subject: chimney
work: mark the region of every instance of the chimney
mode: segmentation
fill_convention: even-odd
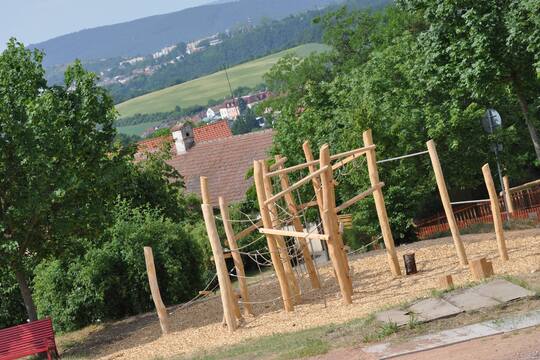
[[[181,124],[176,126],[172,128],[172,134],[175,144],[176,151],[177,155],[183,154],[187,152],[195,143],[194,138],[193,129],[191,125],[186,123],[187,124]]]

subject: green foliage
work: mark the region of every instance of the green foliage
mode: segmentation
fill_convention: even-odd
[[[0,299],[2,299],[0,302],[0,329],[11,326],[17,325],[25,322],[27,318],[25,315],[25,311],[24,306],[15,276],[10,268],[0,266]]]
[[[85,255],[75,258],[43,261],[36,269],[35,288],[36,302],[40,316],[52,316],[55,320],[55,325],[62,330],[71,330],[99,320],[120,318],[150,310],[153,306],[151,298],[142,250],[144,246],[152,246],[160,288],[165,304],[175,304],[187,300],[193,296],[201,285],[201,252],[199,247],[184,230],[182,226],[166,218],[157,211],[146,207],[133,209],[128,202],[121,201],[115,207],[114,223],[103,236],[99,244],[88,249]]]
[[[240,116],[234,121],[232,125],[231,130],[234,135],[238,135],[248,133],[252,131],[260,128],[255,112],[253,110],[246,107]]]
[[[164,136],[171,135],[171,131],[170,128],[162,128],[155,131],[150,135],[146,138],[156,138]]]
[[[523,176],[532,158],[532,148],[521,140],[528,130],[517,115],[520,107],[508,96],[509,92],[492,79],[485,78],[484,88],[491,87],[490,96],[475,97],[470,88],[458,86],[452,81],[435,81],[428,72],[430,56],[422,42],[427,29],[432,29],[430,18],[425,18],[416,12],[408,12],[398,8],[391,7],[375,13],[340,10],[323,18],[325,26],[325,41],[335,47],[330,53],[316,54],[304,59],[291,56],[281,59],[264,78],[272,91],[281,95],[266,104],[281,113],[274,124],[276,133],[274,151],[285,156],[293,163],[303,162],[302,143],[308,139],[317,158],[317,148],[326,143],[330,144],[333,154],[362,146],[361,133],[371,127],[379,160],[425,150],[427,140],[435,139],[450,193],[456,194],[467,189],[484,189],[479,169],[484,163],[493,159],[489,143],[495,140],[505,146],[501,158],[506,171],[514,178]],[[428,156],[423,156],[380,164],[379,170],[391,225],[398,242],[415,240],[412,218],[429,215],[440,208],[432,169]],[[346,200],[370,186],[366,164],[358,159],[335,174],[339,183],[336,194],[338,202]],[[380,233],[372,199],[367,199],[350,208],[357,230],[372,237]],[[482,131],[481,120],[487,107],[497,107],[504,120],[503,128],[492,136],[488,136]],[[464,73],[466,69],[446,69],[448,74]],[[473,34],[462,39],[475,39]],[[457,53],[453,55],[457,62],[460,58]],[[438,64],[438,69],[444,68],[445,64]],[[306,194],[306,200],[313,196]]]

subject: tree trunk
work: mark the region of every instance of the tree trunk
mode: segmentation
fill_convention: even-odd
[[[523,93],[522,93],[520,84],[519,84],[514,76],[514,86],[520,107],[532,141],[538,161],[540,162],[540,141],[537,130],[534,125],[529,115],[529,108],[528,103]]]
[[[22,296],[29,320],[33,321],[37,320],[37,313],[35,305],[33,300],[31,291],[28,285],[25,272],[21,270],[20,266],[14,265],[13,268],[19,287]]]

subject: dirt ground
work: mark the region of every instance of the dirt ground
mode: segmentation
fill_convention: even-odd
[[[375,251],[352,257],[350,261],[354,290],[353,305],[343,305],[339,295],[339,289],[330,266],[321,266],[319,270],[323,286],[323,291],[312,291],[305,273],[301,279],[303,292],[302,303],[291,313],[283,312],[281,301],[253,305],[256,317],[247,319],[238,331],[230,335],[221,325],[222,315],[220,300],[216,297],[182,310],[171,309],[172,333],[160,338],[160,326],[154,313],[130,318],[119,322],[91,327],[83,331],[84,343],[74,346],[65,353],[69,357],[119,359],[164,358],[213,349],[220,346],[239,343],[244,340],[261,336],[295,331],[335,323],[342,323],[351,319],[362,317],[382,308],[403,303],[421,297],[430,295],[432,290],[438,287],[438,278],[444,274],[453,274],[455,286],[463,285],[472,281],[468,269],[460,267],[451,238],[435,239],[397,247],[398,255],[401,260],[404,253],[415,251],[419,273],[412,276],[393,277],[388,269],[385,251]],[[526,276],[540,271],[540,229],[506,232],[510,261],[504,263],[499,259],[494,233],[463,236],[468,257],[485,256],[492,259],[495,273],[502,274]],[[262,302],[279,297],[279,289],[275,278],[270,277],[250,287],[251,301]],[[69,334],[65,339],[67,343],[76,341],[77,334]]]

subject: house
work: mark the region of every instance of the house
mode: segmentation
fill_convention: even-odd
[[[222,196],[230,203],[239,202],[245,199],[245,194],[254,181],[250,178],[246,180],[246,174],[253,165],[253,161],[267,158],[272,144],[273,133],[271,129],[257,132],[221,138],[214,140],[199,143],[195,142],[194,146],[185,152],[175,156],[168,161],[183,177],[187,192],[200,195],[200,177],[205,175],[208,179],[208,184],[211,197],[211,204],[215,206],[218,204],[218,197]]]
[[[232,133],[226,120],[222,120],[211,124],[195,128],[188,124],[181,124],[174,126],[171,130],[172,134],[150,139],[143,140],[137,143],[137,151],[135,155],[135,160],[143,160],[148,153],[154,153],[162,150],[166,145],[171,147],[171,154],[176,155],[187,152],[196,143],[215,140],[227,137],[231,137]]]
[[[227,101],[222,105],[224,106],[219,109],[221,118],[224,119],[232,120],[236,120],[240,114],[240,111],[238,106],[237,105],[236,99],[235,99]]]

